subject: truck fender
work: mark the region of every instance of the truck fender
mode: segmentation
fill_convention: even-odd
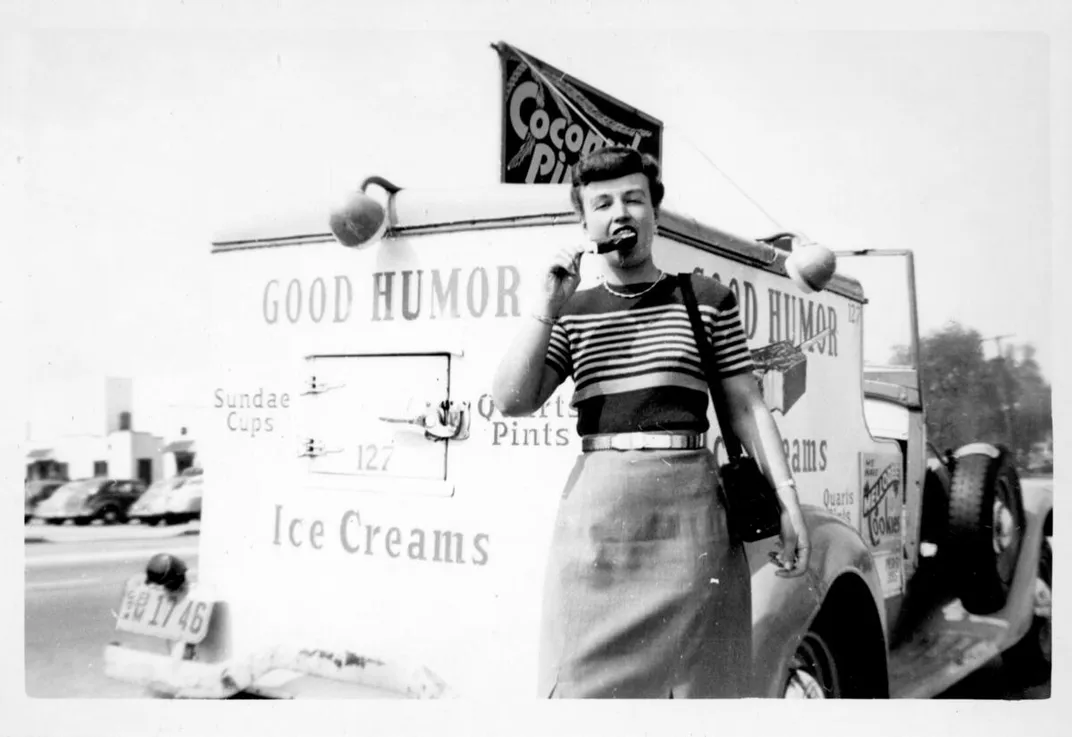
[[[966,455],[975,454],[983,454],[995,459],[999,458],[1002,454],[1002,450],[992,444],[980,442],[976,442],[962,446],[955,451],[954,458],[960,458]]]
[[[946,535],[948,528],[950,495],[952,490],[952,471],[940,458],[928,457],[926,465],[923,489],[922,503],[920,511],[920,540],[940,547],[946,542]]]
[[[767,697],[781,697],[789,664],[801,640],[821,615],[826,621],[848,619],[853,622],[853,638],[864,638],[871,645],[863,650],[871,661],[868,666],[885,685],[887,672],[884,599],[878,574],[870,550],[857,531],[824,509],[802,504],[802,510],[809,530],[812,549],[808,572],[804,576],[793,578],[778,577],[766,554],[773,549],[776,538],[748,545],[752,571],[753,666],[755,694]],[[833,606],[842,611],[827,612]],[[871,691],[882,690],[882,686],[875,686]]]

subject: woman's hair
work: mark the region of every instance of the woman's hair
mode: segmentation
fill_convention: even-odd
[[[660,178],[660,166],[656,159],[648,154],[642,154],[634,149],[623,146],[609,146],[597,150],[582,158],[571,167],[571,201],[577,213],[584,214],[580,192],[581,187],[592,182],[606,181],[638,173],[644,174],[648,178],[653,207],[658,210],[664,195],[664,187]]]

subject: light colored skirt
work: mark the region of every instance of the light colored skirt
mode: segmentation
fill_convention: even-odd
[[[751,678],[751,606],[749,570],[743,547],[730,544],[714,457],[707,449],[692,451],[602,451],[579,455],[564,491],[557,518],[545,582],[541,624],[539,696],[557,698],[703,698],[746,696]]]

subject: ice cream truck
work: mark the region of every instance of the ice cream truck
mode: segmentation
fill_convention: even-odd
[[[233,228],[212,243],[212,382],[202,388],[214,412],[201,442],[212,476],[206,479],[197,572],[174,555],[158,554],[116,596],[116,634],[105,650],[107,674],[172,697],[409,697],[522,700],[536,698],[538,622],[543,575],[559,493],[580,447],[569,381],[532,417],[505,417],[490,396],[493,372],[526,311],[526,295],[554,252],[582,236],[565,185],[498,185],[487,189],[411,190],[371,177],[345,208]],[[671,199],[660,212],[654,259],[665,272],[703,272],[735,292],[763,395],[778,423],[810,529],[813,552],[805,577],[779,578],[770,559],[777,537],[748,544],[753,626],[751,693],[758,697],[925,697],[938,694],[998,654],[1044,664],[1049,654],[1051,491],[1021,485],[1004,448],[975,443],[947,455],[928,446],[919,369],[913,265],[911,252],[838,251],[836,272],[819,291],[799,276],[809,246],[789,234],[758,240],[739,237],[676,208]],[[583,259],[582,288],[593,283],[595,265]],[[711,447],[725,457],[712,413]]]

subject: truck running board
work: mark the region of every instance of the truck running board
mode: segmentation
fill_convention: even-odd
[[[946,690],[999,654],[1003,643],[1010,639],[1010,622],[999,617],[985,617],[968,614],[962,607],[959,600],[955,600],[933,613],[911,638],[890,652],[890,698],[930,698]]]

